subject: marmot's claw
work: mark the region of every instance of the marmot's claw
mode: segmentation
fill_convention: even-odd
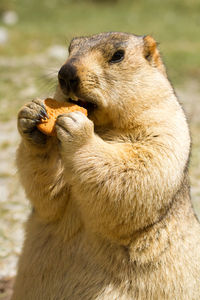
[[[41,114],[46,118],[49,119],[49,117],[47,113],[46,108],[45,108],[41,110]]]
[[[39,120],[44,119],[45,121],[46,117],[45,115],[42,111],[38,114],[38,118]]]
[[[33,100],[32,103],[33,103],[40,106],[40,113],[41,117],[39,118],[43,119],[47,119],[45,118],[49,119],[49,117],[47,113],[46,108],[43,102],[43,100],[37,99]]]
[[[24,106],[22,108],[19,112],[18,117],[18,128],[21,135],[29,140],[31,140],[35,143],[39,144],[43,144],[46,140],[46,136],[37,130],[37,129],[36,125],[43,119],[49,118],[43,103],[42,100],[32,100],[34,101],[30,102]],[[42,143],[42,139],[44,140]]]

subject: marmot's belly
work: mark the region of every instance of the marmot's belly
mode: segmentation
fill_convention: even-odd
[[[78,233],[74,238],[69,241],[64,241],[59,235],[53,236],[43,230],[43,235],[41,241],[39,237],[41,233],[41,229],[29,236],[25,243],[23,254],[23,259],[19,265],[19,272],[16,284],[15,293],[12,300],[98,300],[139,300],[150,299],[157,300],[164,299],[169,300],[174,299],[177,294],[181,300],[192,299],[197,300],[200,291],[195,291],[198,287],[198,278],[193,278],[192,282],[187,281],[184,263],[182,265],[184,270],[176,270],[176,277],[172,276],[173,270],[173,264],[178,264],[181,269],[181,262],[167,263],[169,254],[168,252],[156,268],[149,269],[149,265],[141,269],[133,266],[129,274],[123,269],[125,258],[120,257],[121,265],[113,259],[112,253],[100,255],[92,249],[86,241],[86,237],[83,231]],[[104,261],[109,256],[113,266],[118,265],[118,268],[107,269],[108,261]],[[38,243],[35,243],[36,234]],[[181,261],[181,252],[179,257]],[[98,259],[95,258],[98,254]],[[116,269],[120,270],[117,273]]]
[[[85,243],[81,243],[82,236],[77,236],[68,244],[63,242],[60,246],[60,240],[52,239],[50,236],[48,244],[35,245],[26,240],[23,255],[23,265],[20,261],[19,267],[19,271],[16,283],[15,293],[13,296],[12,300],[88,300],[93,299],[104,300],[131,300],[124,289],[122,291],[120,283],[116,279],[112,280],[111,274],[107,274],[100,264],[95,263],[94,257],[87,257],[88,250],[84,248]],[[32,248],[28,246],[32,244]]]

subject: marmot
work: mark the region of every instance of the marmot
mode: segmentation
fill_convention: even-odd
[[[59,84],[54,98],[58,100],[74,102],[88,109],[88,118],[80,112],[59,115],[56,125],[57,137],[47,137],[36,129],[37,122],[45,113],[42,100],[35,100],[21,108],[18,117],[18,126],[22,139],[17,154],[17,164],[21,180],[33,208],[26,227],[26,237],[18,268],[18,272],[12,300],[146,300],[176,299],[181,300],[198,300],[200,296],[200,225],[194,213],[191,203],[188,176],[188,163],[190,152],[190,137],[186,118],[169,81],[155,41],[151,36],[138,36],[126,33],[111,32],[73,39],[69,48],[69,57],[58,73]]]

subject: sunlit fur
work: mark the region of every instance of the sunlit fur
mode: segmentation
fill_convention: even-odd
[[[55,138],[48,138],[45,145],[33,143],[23,131],[19,114],[19,130],[22,136],[22,141],[17,153],[17,162],[20,178],[33,209],[26,226],[26,237],[19,265],[18,274],[12,300],[88,300],[92,299],[105,300],[173,300],[198,300],[200,296],[200,226],[194,214],[191,204],[188,179],[188,163],[190,151],[190,138],[186,118],[170,84],[155,41],[151,36],[143,37],[120,33],[107,33],[99,35],[74,39],[71,44],[68,61],[72,59],[77,68],[80,84],[77,94],[81,99],[90,99],[99,106],[88,118],[75,115],[77,123],[69,128],[70,117],[64,116],[58,119],[57,131],[59,141]],[[109,63],[113,54],[119,48],[125,49],[125,57],[120,63]],[[67,98],[58,87],[55,97],[62,102]],[[21,114],[26,110],[26,106],[21,109]]]

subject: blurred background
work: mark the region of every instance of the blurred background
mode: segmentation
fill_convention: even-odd
[[[190,125],[193,142],[192,154],[190,166],[192,199],[196,212],[200,217],[200,81],[200,0],[167,0],[163,1],[157,0],[110,0],[105,1],[89,0],[0,0],[0,278],[5,278],[0,281],[0,299],[9,299],[11,281],[4,279],[15,275],[17,258],[20,253],[23,239],[23,224],[27,217],[30,208],[23,191],[19,184],[14,163],[16,149],[19,142],[19,138],[16,128],[16,120],[17,112],[22,105],[36,97],[44,97],[51,96],[55,89],[58,70],[67,57],[67,48],[71,39],[75,36],[88,35],[108,31],[123,31],[141,35],[150,34],[160,43],[159,47],[164,61],[167,67],[169,77],[186,112]]]

